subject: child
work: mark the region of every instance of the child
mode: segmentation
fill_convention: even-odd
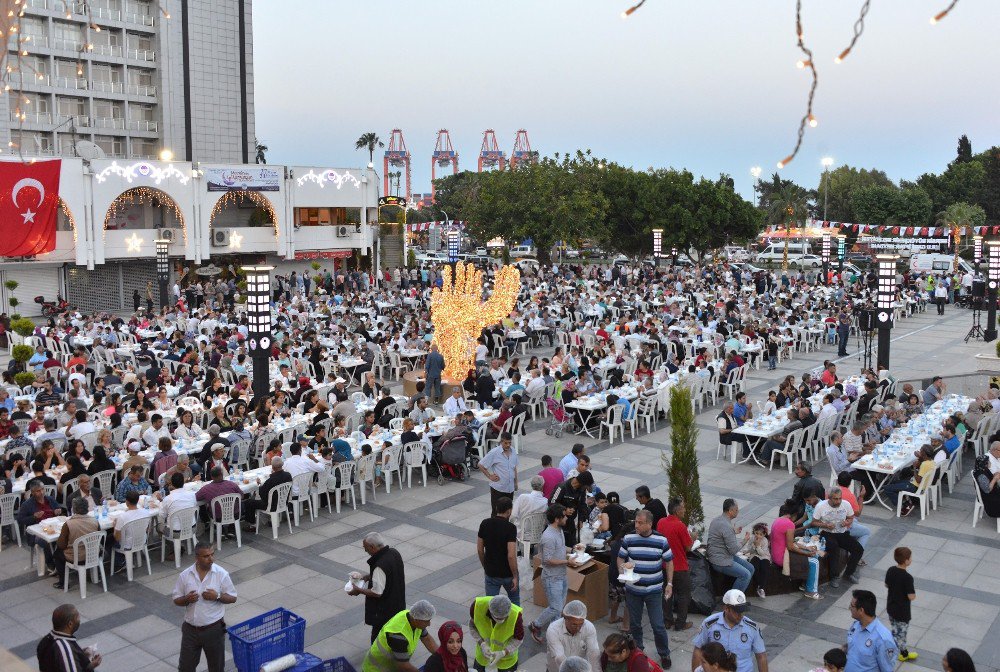
[[[771,554],[768,527],[765,523],[756,523],[753,527],[751,532],[747,533],[738,555],[747,560],[753,565],[754,569],[753,579],[757,586],[757,594],[762,599],[766,598],[765,588],[767,584],[771,562]]]
[[[899,652],[898,657],[899,662],[912,661],[918,659],[918,654],[914,652],[909,652],[907,646],[907,636],[909,623],[911,619],[911,608],[910,603],[916,598],[913,577],[905,570],[912,563],[912,550],[906,547],[897,547],[894,551],[894,559],[897,564],[887,570],[884,582],[888,590],[887,603],[887,612],[889,616],[892,634]]]
[[[825,672],[842,672],[846,669],[847,659],[846,653],[840,648],[835,648],[825,652],[823,659]]]
[[[779,347],[777,338],[774,336],[770,336],[767,341],[768,363],[768,370],[775,370],[777,366],[778,348]]]

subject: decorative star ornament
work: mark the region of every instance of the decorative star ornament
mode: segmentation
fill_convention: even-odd
[[[127,252],[132,253],[141,253],[141,248],[144,242],[143,238],[138,237],[137,233],[133,232],[132,236],[125,239],[125,241],[127,248]]]
[[[32,211],[29,209],[20,215],[24,218],[24,224],[30,222],[34,223],[34,218],[37,213]]]
[[[239,232],[233,231],[230,235],[230,243],[229,247],[232,249],[240,249],[243,237]]]

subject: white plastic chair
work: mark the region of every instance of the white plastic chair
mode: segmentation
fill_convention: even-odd
[[[402,488],[402,477],[400,461],[401,461],[402,445],[394,445],[383,451],[383,455],[388,454],[388,461],[382,463],[383,481],[384,479],[387,494],[391,492],[391,481],[394,473],[398,476],[400,485]]]
[[[133,556],[138,564],[144,555],[148,575],[151,575],[151,563],[148,551],[148,537],[151,518],[143,518],[127,522],[122,529],[122,540],[129,540],[131,544],[130,549],[114,548],[114,553],[124,555],[127,579],[130,583],[133,579]],[[112,575],[114,575],[114,563],[112,559]]]
[[[356,501],[354,485],[355,462],[347,461],[333,465],[333,473],[328,480],[327,484],[328,500],[328,509],[332,514],[335,499],[337,514],[341,512],[341,493],[349,492],[352,508],[356,510]],[[361,483],[362,495],[365,487],[364,483]],[[373,457],[373,455],[362,457]]]
[[[536,512],[524,517],[517,531],[517,541],[522,553],[522,556],[526,558],[530,557],[531,546],[540,543],[541,537],[548,523],[544,512]]]
[[[973,515],[972,526],[976,528],[977,522],[985,515],[985,509],[982,497],[982,491],[974,477],[973,480],[973,487],[975,491],[976,497]],[[996,518],[997,532],[1000,533],[1000,517]]]
[[[10,526],[13,531],[13,537],[17,540],[18,548],[22,546],[19,527],[16,516],[16,511],[21,500],[21,495],[16,493],[9,493],[0,496],[0,549],[2,549],[2,532],[4,527]]]
[[[915,492],[901,491],[897,502],[896,513],[897,517],[901,517],[901,511],[905,497],[916,499],[920,508],[921,520],[924,520],[929,511],[929,507],[934,479],[938,474],[939,469],[937,466],[922,479]]]
[[[389,426],[390,430],[403,430],[403,423],[406,418],[392,418],[389,422]]]
[[[223,528],[233,524],[238,548],[242,547],[240,519],[236,512],[237,507],[242,499],[238,493],[228,493],[214,497],[209,503],[208,510],[210,519],[209,526],[209,542],[213,543],[213,539],[217,540],[217,547],[220,551],[222,547]],[[220,517],[216,519],[216,507],[219,508]]]
[[[292,492],[290,499],[294,513],[295,525],[297,528],[300,523],[301,506],[308,505],[311,522],[315,520],[315,503],[313,499],[312,486],[314,473],[310,471],[294,476],[292,482],[292,490],[298,493]]]
[[[427,486],[427,462],[425,445],[421,442],[411,442],[403,446],[403,451],[402,456],[407,469],[407,485],[412,488],[412,479],[413,471],[417,469],[421,470],[423,488]]]
[[[607,428],[609,433],[609,445],[613,445],[614,438],[616,433],[620,433],[622,441],[624,441],[624,426],[622,422],[622,416],[624,407],[616,403],[608,408],[606,418],[600,422],[598,440],[600,440],[603,433],[604,428]]]
[[[277,539],[281,516],[285,516],[290,534],[293,533],[290,515],[288,509],[288,504],[292,486],[292,482],[283,483],[273,488],[269,494],[269,500],[267,508],[257,510],[255,522],[259,528],[261,516],[267,515],[271,520],[273,538]]]
[[[632,439],[636,438],[639,423],[645,423],[647,434],[651,433],[654,429],[656,425],[657,405],[657,396],[640,396],[637,407],[633,415],[633,419],[629,423],[632,434]]]
[[[357,473],[356,478],[359,487],[362,506],[366,504],[366,496],[367,484],[371,484],[372,497],[374,502],[376,489],[375,484],[375,476],[377,455],[374,453],[368,455],[364,455],[358,458],[356,462]]]
[[[117,473],[114,469],[104,470],[93,475],[93,480],[97,488],[107,497],[113,496],[114,492],[114,483]]]
[[[165,561],[167,543],[172,541],[176,568],[180,568],[180,560],[182,544],[187,541],[188,552],[193,554],[194,550],[195,530],[198,512],[198,507],[185,507],[170,514],[164,526],[161,544],[161,563]]]
[[[76,562],[66,562],[63,580],[63,591],[68,593],[70,572],[74,569],[78,574],[80,589],[81,599],[85,599],[87,590],[87,571],[94,570],[95,576],[99,574],[104,591],[107,592],[107,582],[101,552],[106,533],[100,530],[85,535],[77,539],[73,546]],[[83,557],[83,561],[78,560]]]
[[[773,470],[774,461],[778,457],[783,455],[786,459],[786,465],[788,469],[788,474],[792,473],[794,463],[797,461],[805,439],[807,428],[801,428],[792,431],[787,436],[783,449],[774,449],[771,454],[769,470]]]

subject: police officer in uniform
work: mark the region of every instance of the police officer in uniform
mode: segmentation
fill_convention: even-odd
[[[846,647],[847,655],[847,669],[853,672],[892,672],[895,668],[897,653],[896,645],[889,629],[876,618],[877,604],[876,596],[869,590],[854,590],[850,604],[851,616],[855,619],[848,630]]]
[[[739,590],[733,589],[726,592],[723,598],[724,608],[722,612],[715,613],[704,620],[698,633],[693,640],[692,669],[696,669],[703,662],[701,649],[709,642],[717,642],[737,656],[737,672],[753,672],[755,658],[758,672],[768,672],[768,661],[764,642],[758,624],[743,615],[749,606],[744,593]]]

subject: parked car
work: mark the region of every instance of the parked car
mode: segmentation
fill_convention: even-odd
[[[754,260],[760,263],[767,263],[771,264],[782,263],[784,256],[785,246],[784,242],[777,242],[769,245],[761,252],[755,256]],[[807,254],[811,255],[813,251],[810,244],[806,243],[795,242],[788,245],[788,255],[789,261]]]
[[[789,254],[789,267],[810,268],[816,269],[822,267],[822,258],[817,255],[811,254],[804,254],[793,257]]]
[[[488,256],[488,251],[486,247],[476,247],[474,253],[475,255],[480,256]]]
[[[536,257],[536,250],[534,246],[526,245],[519,245],[511,248],[510,253],[510,257],[515,258]]]
[[[570,259],[578,259],[581,255],[578,249],[571,248],[567,248],[564,252],[565,258]]]
[[[535,259],[527,258],[522,258],[512,264],[519,269],[521,273],[526,273],[537,274],[539,270],[540,266],[539,262]]]

